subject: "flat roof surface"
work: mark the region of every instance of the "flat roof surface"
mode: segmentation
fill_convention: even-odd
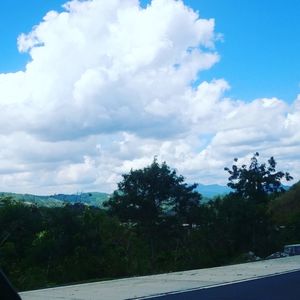
[[[240,281],[257,279],[258,278],[298,270],[300,270],[300,256],[289,257],[260,261],[250,263],[195,270],[171,273],[107,281],[67,286],[31,291],[19,293],[23,300],[46,300],[57,299],[80,300],[109,300],[136,299],[175,292],[216,286]]]

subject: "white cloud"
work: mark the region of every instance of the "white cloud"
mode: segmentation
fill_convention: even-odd
[[[224,78],[196,84],[199,72],[210,68],[220,60],[215,48],[215,41],[221,36],[214,31],[214,20],[202,19],[181,1],[169,0],[155,0],[143,10],[137,0],[121,0],[103,1],[99,0],[81,1],[74,0],[67,3],[63,13],[49,12],[40,23],[27,34],[21,34],[18,40],[19,50],[30,54],[31,60],[23,72],[0,74],[0,140],[3,147],[0,151],[0,190],[41,193],[74,192],[81,190],[113,191],[122,173],[134,168],[139,168],[151,162],[155,154],[192,181],[224,183],[226,175],[222,168],[231,163],[233,156],[245,157],[258,150],[267,157],[273,155],[299,179],[300,174],[297,163],[299,159],[300,97],[290,106],[280,99],[258,99],[248,102],[226,98],[225,93],[231,88]]]

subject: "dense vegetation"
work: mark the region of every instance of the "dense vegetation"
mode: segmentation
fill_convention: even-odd
[[[143,169],[131,171],[124,176],[117,189],[105,205],[105,209],[81,204],[67,204],[61,207],[43,207],[25,204],[5,195],[0,198],[0,265],[16,287],[21,290],[57,285],[73,282],[149,274],[207,267],[244,261],[248,258],[244,254],[251,251],[262,257],[281,249],[284,244],[300,242],[300,225],[299,184],[285,194],[281,184],[282,179],[291,180],[289,173],[276,172],[276,161],[272,158],[265,164],[259,164],[257,154],[255,154],[248,165],[238,167],[236,158],[232,167],[224,169],[229,173],[229,185],[234,192],[206,203],[201,202],[201,196],[196,190],[196,185],[187,185],[183,177],[179,175],[165,163],[159,164],[155,159],[150,166]]]

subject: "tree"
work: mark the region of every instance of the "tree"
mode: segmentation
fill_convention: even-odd
[[[230,174],[228,179],[229,181],[227,185],[234,190],[234,193],[243,198],[249,200],[254,201],[258,203],[261,202],[266,201],[271,194],[278,194],[285,191],[281,182],[283,178],[288,181],[294,179],[288,172],[276,171],[276,160],[272,157],[268,160],[268,164],[264,163],[260,164],[258,161],[259,154],[260,153],[256,152],[251,159],[249,166],[243,165],[239,168],[235,163],[230,170],[228,167],[224,169]],[[234,162],[236,162],[239,160],[235,157]]]
[[[135,223],[142,225],[150,226],[159,224],[168,218],[174,216],[183,223],[187,222],[192,223],[193,208],[197,208],[202,197],[195,189],[198,184],[189,185],[184,182],[184,176],[177,175],[176,171],[171,169],[165,162],[160,165],[155,158],[150,166],[136,170],[132,170],[127,174],[123,174],[123,179],[118,185],[118,190],[114,192],[111,198],[106,204],[112,214],[116,215],[123,221]]]
[[[248,246],[253,251],[264,256],[272,244],[271,235],[274,226],[273,226],[268,209],[269,200],[273,197],[284,192],[284,189],[281,182],[283,178],[288,181],[293,179],[288,172],[276,171],[276,161],[272,156],[267,163],[258,163],[259,152],[256,152],[251,159],[249,166],[243,165],[240,167],[235,164],[230,168],[224,168],[229,173],[228,186],[234,190],[228,198],[228,201],[237,201],[241,204],[235,207],[239,210],[235,212],[239,217],[233,216],[230,221],[235,224],[233,228],[241,228],[242,232],[236,231],[235,240],[244,241],[244,245],[239,245],[241,249],[246,250]],[[239,159],[235,158],[233,162],[237,163]]]
[[[131,170],[128,174],[124,174],[122,180],[118,185],[118,190],[114,192],[111,198],[105,204],[111,214],[116,216],[138,235],[146,243],[148,251],[145,255],[151,267],[151,272],[169,270],[175,268],[178,264],[178,259],[184,238],[187,232],[183,224],[190,224],[189,229],[198,216],[197,212],[200,204],[201,196],[195,189],[197,184],[190,185],[184,182],[183,176],[179,175],[165,163],[159,164],[155,158],[150,166],[136,170]]]

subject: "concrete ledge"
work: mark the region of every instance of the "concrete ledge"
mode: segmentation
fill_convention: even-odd
[[[163,274],[99,282],[52,288],[19,293],[23,300],[48,300],[52,299],[85,300],[103,300],[140,299],[158,295],[172,293],[180,291],[211,287],[241,281],[250,280],[273,275],[300,270],[300,256],[289,257],[255,262],[221,267]]]

